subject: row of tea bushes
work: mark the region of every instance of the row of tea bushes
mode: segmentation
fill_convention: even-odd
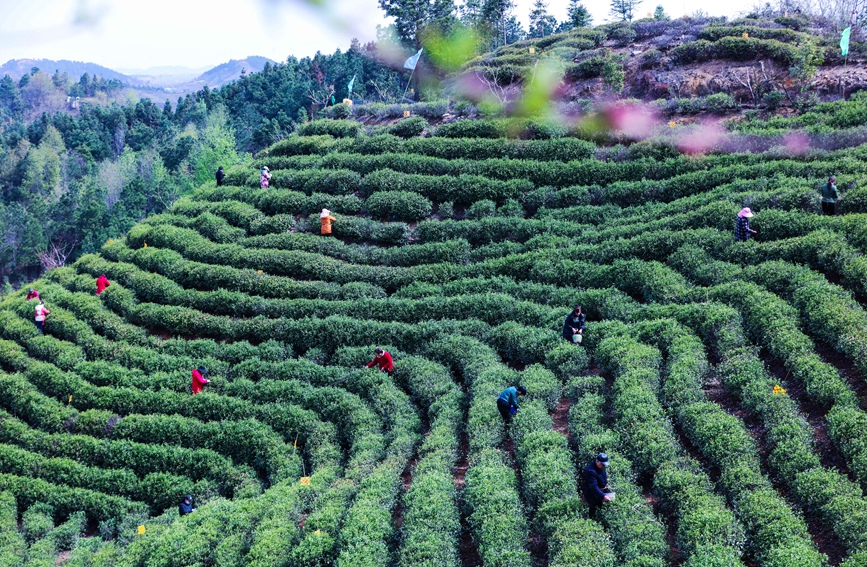
[[[712,485],[706,474],[685,455],[675,436],[672,425],[657,398],[656,392],[659,388],[659,367],[663,357],[658,349],[640,343],[628,335],[628,329],[623,324],[612,326],[599,344],[596,353],[600,364],[614,374],[613,399],[615,424],[621,433],[621,445],[633,462],[639,475],[646,475],[653,479],[654,488],[664,508],[678,517],[677,541],[679,546],[692,561],[713,561],[721,565],[738,565],[744,543],[742,527],[720,497],[714,494]]]
[[[604,423],[607,401],[602,392],[603,380],[585,376],[575,376],[569,384],[573,403],[569,411],[569,429],[577,447],[577,465],[585,467],[599,452],[608,453],[611,464],[608,468],[609,483],[617,495],[615,500],[602,507],[598,514],[613,542],[613,548],[619,560],[629,567],[661,567],[666,564],[669,549],[665,539],[665,526],[655,517],[635,481],[630,461],[618,453],[615,448],[619,445],[619,435]]]
[[[818,552],[810,538],[805,522],[793,512],[789,505],[775,490],[768,479],[761,474],[758,448],[741,421],[725,412],[721,407],[708,401],[702,387],[703,378],[709,367],[701,340],[674,321],[664,319],[640,323],[632,328],[645,340],[656,341],[667,357],[661,393],[687,438],[720,474],[719,483],[746,531],[748,552],[763,566],[783,567],[794,564],[819,567],[828,559]]]

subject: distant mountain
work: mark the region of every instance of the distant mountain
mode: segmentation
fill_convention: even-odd
[[[145,69],[119,68],[115,70],[129,76],[175,76],[180,75],[185,76],[196,77],[212,68],[211,66],[206,66],[198,68],[192,68],[181,66],[156,66]]]
[[[0,76],[7,74],[13,79],[18,80],[25,74],[29,74],[32,68],[36,67],[46,74],[52,74],[56,71],[65,72],[74,80],[78,80],[83,74],[98,75],[108,80],[115,79],[129,85],[136,85],[141,84],[136,79],[103,66],[96,64],[76,61],[39,59],[13,59],[0,66]]]
[[[212,88],[220,87],[240,77],[242,70],[247,74],[261,71],[266,63],[276,63],[266,57],[252,56],[239,60],[232,60],[212,68],[193,69],[180,66],[159,66],[146,69],[124,69],[120,72],[97,64],[65,60],[31,59],[14,59],[0,66],[0,77],[7,74],[17,81],[34,67],[47,74],[53,74],[55,70],[66,73],[76,82],[84,73],[101,76],[107,80],[115,79],[131,87],[150,89],[164,88],[166,93],[175,94],[197,91],[206,85]]]
[[[276,62],[265,57],[256,56],[252,56],[241,60],[232,60],[217,66],[202,74],[193,81],[194,84],[203,86],[206,85],[213,88],[222,86],[240,77],[242,69],[247,74],[261,71],[267,63],[275,64]]]

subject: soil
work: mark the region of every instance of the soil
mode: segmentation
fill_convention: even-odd
[[[465,514],[461,514],[461,530],[459,546],[459,551],[462,567],[481,567],[482,561],[478,551],[478,547],[472,536],[472,531],[469,525]],[[453,482],[456,489],[459,493],[463,490],[466,484],[466,475],[468,468],[468,454],[469,446],[467,432],[463,431],[460,438],[458,458],[452,470],[453,474]]]
[[[571,445],[571,438],[569,430],[569,422],[568,417],[571,401],[567,396],[562,396],[558,402],[557,406],[548,413],[553,418],[554,430],[566,436]]]
[[[59,553],[54,564],[58,566],[68,561],[71,556],[72,551],[63,551]]]
[[[403,500],[403,495],[408,491],[412,484],[413,476],[413,472],[420,457],[416,454],[410,459],[400,477],[401,485],[402,489],[396,505],[392,511],[392,520],[393,524],[397,530],[401,529],[404,517],[405,507]]]

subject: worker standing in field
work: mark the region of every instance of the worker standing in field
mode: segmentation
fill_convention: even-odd
[[[527,394],[527,389],[523,386],[519,385],[506,388],[499,396],[497,400],[497,407],[505,424],[509,424],[513,415],[519,411],[518,396]]]
[[[265,189],[269,188],[270,182],[272,176],[267,166],[263,166],[263,167],[260,173],[260,188]]]
[[[101,274],[96,281],[96,295],[99,296],[106,288],[110,286],[110,283],[105,274]]]
[[[327,208],[323,208],[320,215],[321,225],[321,235],[332,235],[332,230],[331,223],[337,220],[331,214]]]
[[[45,306],[43,300],[40,299],[38,303],[35,308],[35,323],[39,331],[44,334],[45,323],[46,317],[50,312]]]
[[[577,304],[573,306],[573,311],[566,316],[562,333],[563,338],[579,345],[582,341],[586,318],[582,311],[582,306]]]
[[[826,184],[822,188],[822,195],[821,200],[822,210],[824,214],[833,216],[836,215],[836,203],[839,198],[839,194],[836,185],[836,177],[830,176]]]
[[[374,352],[375,354],[373,361],[366,365],[367,368],[371,368],[378,364],[381,371],[386,373],[391,377],[394,369],[394,365],[392,357],[388,352],[381,348],[377,347]]]
[[[194,395],[203,392],[203,385],[210,383],[210,380],[206,379],[204,375],[207,375],[207,370],[204,366],[200,366],[192,371],[192,383],[191,388]]]
[[[36,299],[39,300],[40,298],[39,292],[32,288],[30,288],[26,296],[25,301],[28,301],[32,299]]]
[[[595,459],[589,463],[583,473],[583,487],[585,497],[590,507],[589,516],[592,519],[595,515],[597,510],[606,502],[610,501],[611,497],[606,493],[610,491],[608,483],[607,468],[610,463],[608,457],[605,453],[599,453]]]
[[[192,504],[192,495],[185,495],[183,499],[179,504],[179,516],[183,516],[191,513],[195,511]]]
[[[735,228],[735,241],[747,241],[751,235],[757,234],[757,231],[751,229],[749,221],[754,215],[750,209],[745,207],[738,213]]]
[[[215,174],[216,184],[218,187],[223,185],[223,180],[225,176],[222,165],[218,167],[218,169]]]

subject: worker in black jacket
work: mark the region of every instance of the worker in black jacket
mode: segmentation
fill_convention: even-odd
[[[216,181],[216,185],[218,186],[222,186],[223,184],[223,180],[225,176],[225,174],[222,166],[219,166],[217,171],[215,175]]]
[[[565,320],[562,334],[563,338],[577,344],[577,343],[581,343],[585,326],[585,315],[583,314],[581,305],[575,305],[572,312],[568,314]]]
[[[603,453],[599,453],[595,459],[589,463],[583,473],[584,487],[584,495],[590,507],[589,514],[590,519],[594,518],[596,511],[601,507],[604,502],[608,502],[610,498],[606,493],[610,491],[608,484],[607,468],[609,465],[609,460],[607,454]]]

